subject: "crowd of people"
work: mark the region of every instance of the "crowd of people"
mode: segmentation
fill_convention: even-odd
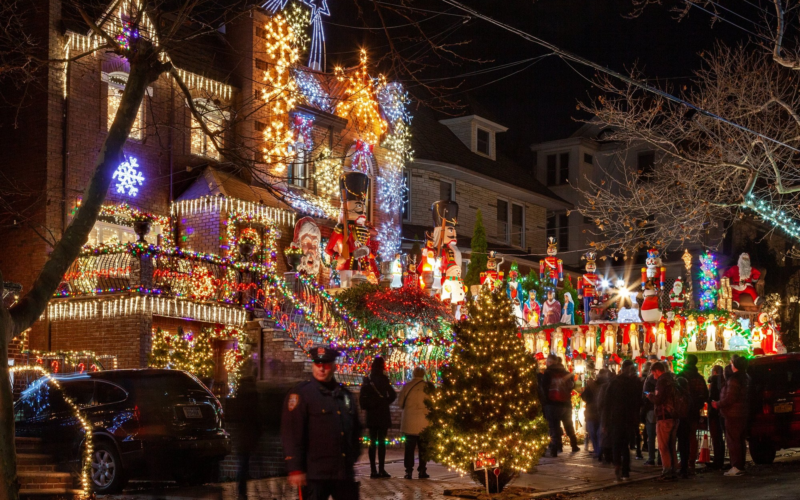
[[[672,373],[672,363],[651,356],[638,373],[636,364],[630,360],[624,360],[617,374],[604,367],[596,372],[589,366],[590,375],[579,391],[584,404],[584,416],[586,435],[586,450],[591,445],[593,455],[597,460],[613,463],[617,481],[630,479],[631,451],[635,451],[635,459],[644,460],[644,465],[662,468],[661,481],[694,476],[699,453],[697,430],[708,430],[715,454],[708,468],[723,469],[726,444],[730,455],[731,466],[725,476],[741,476],[745,469],[745,435],[748,413],[748,391],[747,360],[735,354],[727,367],[715,366],[708,380],[697,370],[698,357],[688,354],[681,372]],[[549,456],[555,457],[563,451],[564,433],[568,437],[573,452],[580,452],[574,427],[572,398],[576,377],[566,369],[560,357],[551,354],[545,361],[546,367],[539,377],[539,389],[544,415],[550,430]]]

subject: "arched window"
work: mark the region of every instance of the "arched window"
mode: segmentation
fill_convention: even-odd
[[[293,155],[293,159],[292,163],[288,165],[287,178],[288,183],[295,186],[305,188],[309,188],[309,180],[310,174],[308,149],[302,134],[297,134],[297,141],[290,147],[290,151]]]
[[[217,145],[222,146],[222,135],[216,135],[213,141],[204,131],[196,119],[192,114],[191,139],[191,154],[206,156],[212,159],[219,160],[220,156],[219,150],[214,146],[214,140],[216,141]],[[226,120],[224,114],[215,103],[206,99],[194,99],[194,106],[201,115],[206,126],[210,132],[215,133],[224,130]]]
[[[107,115],[107,130],[110,128],[115,118],[121,102],[123,92],[128,80],[129,74],[121,71],[116,71],[108,74]],[[144,100],[142,102],[128,137],[137,140],[142,140],[144,133]]]

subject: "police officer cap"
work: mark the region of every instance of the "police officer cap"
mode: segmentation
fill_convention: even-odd
[[[314,363],[334,363],[339,355],[340,353],[336,350],[331,348],[325,347],[319,347],[311,350],[310,354]]]

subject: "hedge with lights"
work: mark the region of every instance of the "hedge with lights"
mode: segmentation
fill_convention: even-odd
[[[484,484],[484,472],[473,472],[473,463],[480,452],[497,459],[499,476],[490,473],[489,491],[498,492],[516,475],[529,470],[536,465],[549,443],[548,428],[542,414],[542,406],[538,397],[536,364],[526,351],[518,334],[509,299],[504,289],[493,292],[483,289],[475,302],[468,304],[468,318],[453,325],[457,342],[449,363],[441,370],[441,385],[435,388],[428,403],[430,411],[428,418],[431,424],[423,433],[429,441],[429,453],[434,460],[462,473],[470,473],[476,482]]]

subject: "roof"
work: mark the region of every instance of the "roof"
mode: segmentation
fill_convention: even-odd
[[[232,173],[220,170],[208,165],[203,172],[191,186],[178,197],[178,201],[198,198],[204,196],[221,194],[228,197],[264,204],[266,206],[275,207],[293,211],[291,207],[277,199],[268,189],[254,185],[250,185]]]
[[[418,108],[413,114],[413,118],[411,122],[412,142],[415,158],[435,161],[457,165],[472,171],[561,202],[568,203],[536,180],[532,172],[520,166],[510,158],[498,152],[495,160],[473,153],[447,126],[440,123],[435,112],[426,108]]]

